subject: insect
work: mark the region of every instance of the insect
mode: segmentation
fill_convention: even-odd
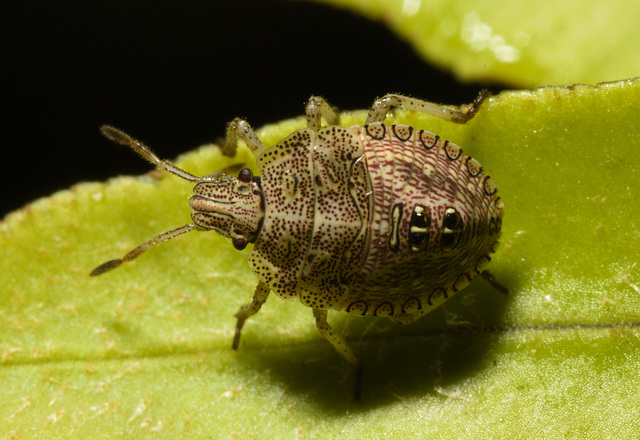
[[[236,117],[228,126],[222,148],[225,154],[233,157],[240,137],[255,155],[260,177],[244,167],[236,178],[224,173],[199,178],[157,157],[147,146],[110,125],[100,128],[105,137],[131,148],[154,165],[196,184],[190,201],[192,222],[156,236],[121,257],[96,267],[90,276],[100,275],[140,256],[147,248],[188,232],[213,230],[230,239],[238,251],[253,243],[253,248],[246,259],[259,281],[252,301],[239,308],[232,348],[237,350],[245,321],[258,312],[271,292],[286,300],[297,300],[312,309],[318,330],[355,370],[355,400],[359,400],[363,366],[342,335],[333,331],[327,321],[328,310],[390,318],[408,324],[437,307],[481,273],[499,290],[506,291],[488,272],[483,272],[498,244],[504,207],[494,183],[476,160],[463,154],[461,148],[431,132],[400,124],[386,125],[384,121],[391,106],[429,114],[455,123],[465,123],[475,116],[489,92],[482,92],[472,104],[456,109],[392,93],[374,101],[363,126],[339,127],[339,114],[321,97],[311,97],[306,107],[307,128],[296,131],[267,150],[246,121]],[[329,125],[320,125],[323,117]]]

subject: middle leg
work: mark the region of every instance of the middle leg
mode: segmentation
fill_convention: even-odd
[[[354,397],[356,401],[360,401],[363,371],[361,362],[342,336],[334,332],[329,325],[327,321],[327,310],[313,309],[313,313],[316,320],[316,325],[321,334],[325,337],[342,356],[352,367],[355,375],[354,392]]]
[[[250,317],[258,313],[262,306],[265,302],[270,292],[269,286],[262,282],[259,282],[254,295],[252,302],[242,305],[236,314],[234,315],[237,319],[237,323],[234,337],[232,345],[232,350],[237,350],[239,345],[241,335],[241,331],[246,320]]]
[[[334,108],[332,108],[324,98],[316,96],[311,96],[306,107],[306,111],[307,127],[316,132],[321,128],[321,117],[324,117],[329,125],[339,125],[339,117]]]

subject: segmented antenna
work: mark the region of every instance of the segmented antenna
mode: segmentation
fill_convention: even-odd
[[[128,146],[145,159],[155,165],[188,181],[199,183],[212,180],[212,177],[198,177],[187,172],[164,160],[159,159],[146,145],[120,130],[108,125],[103,125],[100,129],[103,135],[112,141],[120,144]],[[148,241],[138,246],[119,259],[110,260],[100,265],[91,271],[90,276],[97,276],[116,268],[124,263],[132,260],[138,257],[151,247],[196,229],[200,229],[194,224],[187,224],[177,228],[157,235]]]

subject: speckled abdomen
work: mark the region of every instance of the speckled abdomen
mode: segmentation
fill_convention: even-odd
[[[362,128],[358,127],[364,148],[368,174],[372,189],[367,250],[363,265],[350,289],[349,294],[343,297],[338,307],[355,314],[371,314],[411,320],[426,313],[465,286],[484,269],[498,245],[502,213],[502,202],[496,195],[495,185],[476,160],[464,155],[457,145],[441,139],[433,133],[403,125],[388,126],[382,123],[376,123]]]

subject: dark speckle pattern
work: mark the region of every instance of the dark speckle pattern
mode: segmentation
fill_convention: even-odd
[[[411,320],[428,312],[465,286],[484,269],[497,245],[501,227],[502,205],[492,180],[484,174],[479,162],[463,154],[462,149],[430,132],[399,124],[387,126],[383,123],[373,123],[363,127],[323,127],[316,133],[308,129],[299,130],[262,154],[257,160],[266,207],[261,232],[248,259],[252,269],[272,290],[285,299],[297,299],[311,308],[344,310],[357,315],[370,314],[402,320]]]

